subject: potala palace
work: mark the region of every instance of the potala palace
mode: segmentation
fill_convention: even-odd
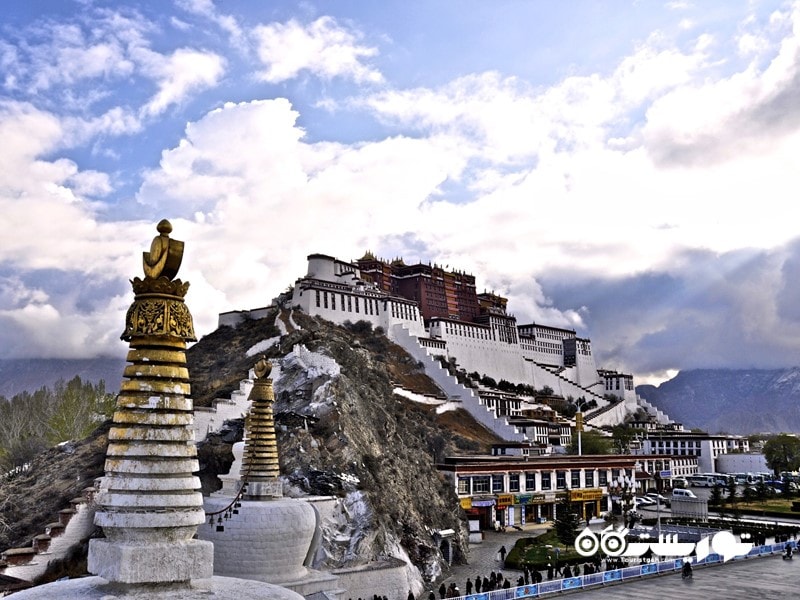
[[[493,293],[477,293],[473,275],[428,264],[406,265],[401,258],[387,263],[368,253],[359,260],[348,262],[323,254],[308,255],[308,273],[295,282],[290,295],[278,300],[310,315],[318,316],[335,323],[366,321],[383,330],[388,337],[420,361],[429,376],[440,385],[450,402],[459,402],[481,422],[508,440],[536,441],[536,427],[526,427],[525,415],[541,417],[541,404],[520,394],[504,394],[477,384],[472,387],[462,386],[442,368],[440,357],[456,364],[461,371],[547,391],[554,398],[582,400],[594,408],[584,416],[587,426],[613,425],[644,408],[657,423],[669,423],[668,417],[635,395],[633,375],[597,368],[589,339],[578,337],[574,330],[535,323],[518,325],[515,317],[507,312],[507,299]],[[233,326],[245,318],[259,318],[266,308],[248,311],[234,311],[220,314],[219,324]]]

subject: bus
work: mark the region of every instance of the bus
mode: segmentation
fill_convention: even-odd
[[[698,474],[696,475],[690,475],[686,477],[687,480],[690,486],[697,487],[714,487],[716,484],[716,477],[712,475],[704,474]]]

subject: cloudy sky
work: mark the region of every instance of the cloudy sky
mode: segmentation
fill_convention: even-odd
[[[800,364],[800,14],[800,3],[772,1],[556,1],[268,2],[189,0],[138,2],[42,0],[4,4],[0,35],[0,358],[125,355],[119,337],[132,296],[128,280],[141,274],[141,259],[162,217],[173,221],[173,236],[187,243],[181,278],[192,283],[187,299],[200,335],[211,332],[221,311],[263,306],[305,272],[307,254],[320,252],[351,261],[369,250],[381,257],[446,264],[475,274],[479,288],[505,295],[517,320],[571,327],[591,339],[600,365],[635,374],[638,382],[662,380],[680,369],[708,367],[780,367]]]

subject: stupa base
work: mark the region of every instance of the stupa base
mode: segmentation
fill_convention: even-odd
[[[100,577],[88,577],[57,582],[14,593],[15,598],[22,600],[141,600],[157,598],[163,600],[303,600],[303,596],[280,586],[248,580],[224,577],[214,577],[182,584],[144,584],[130,585],[111,583]]]
[[[213,544],[207,541],[198,540],[164,543],[122,543],[105,539],[91,539],[88,556],[88,570],[108,581],[122,584],[163,583],[187,582],[191,580],[213,577]]]

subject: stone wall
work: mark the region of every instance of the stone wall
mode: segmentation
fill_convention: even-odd
[[[378,564],[373,563],[365,567],[337,570],[332,573],[338,577],[338,587],[347,591],[339,596],[342,598],[356,598],[371,599],[374,595],[385,596],[390,600],[406,600],[410,584],[405,563],[397,559]],[[419,596],[419,590],[415,590],[415,596]]]

